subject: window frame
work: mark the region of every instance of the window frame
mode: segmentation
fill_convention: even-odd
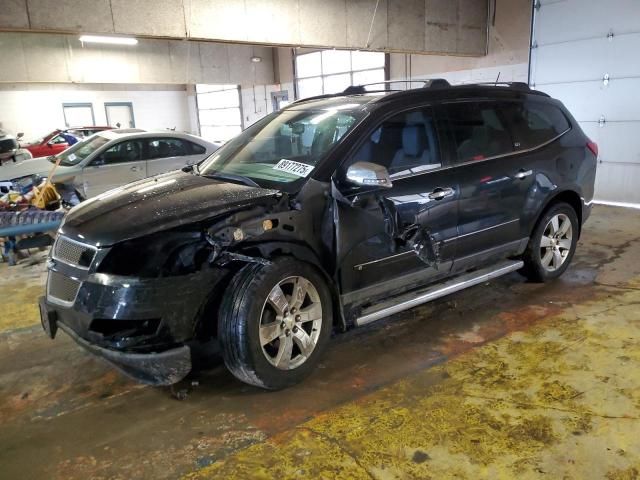
[[[170,158],[181,158],[193,155],[191,152],[191,148],[188,141],[180,138],[174,137],[158,136],[160,137],[150,137],[145,139],[147,142],[147,150],[145,156],[147,161],[152,161]],[[150,144],[155,141],[162,141],[165,140],[170,140],[182,142],[185,149],[185,155],[174,155],[163,157],[151,157],[149,152],[150,150]]]
[[[134,138],[130,139],[124,139],[105,148],[94,158],[86,166],[97,167],[105,167],[119,165],[129,163],[134,163],[145,162],[148,160],[145,158],[144,146],[143,141],[147,139],[144,138]],[[104,156],[107,151],[118,146],[128,142],[132,142],[135,141],[140,142],[142,150],[140,159],[114,162],[107,162]],[[95,163],[100,161],[102,163]]]
[[[481,103],[485,102],[504,103],[524,103],[523,99],[507,98],[502,98],[496,99],[488,98],[478,99],[466,98],[455,100],[446,100],[439,102],[437,106],[443,122],[443,126],[447,140],[448,156],[450,160],[450,165],[446,168],[453,168],[462,166],[479,164],[491,160],[530,153],[545,147],[559,139],[573,129],[572,123],[563,111],[555,105],[551,104],[554,108],[557,108],[566,118],[568,125],[568,129],[548,140],[538,145],[533,147],[516,150],[514,144],[514,150],[511,152],[495,155],[478,160],[458,161],[456,143],[447,110],[446,109],[448,105],[464,103]],[[509,122],[505,122],[505,126],[512,139],[517,139]],[[504,122],[504,112],[499,112],[500,117]],[[531,99],[526,100],[533,101]]]
[[[438,145],[440,160],[440,167],[432,169],[416,172],[406,175],[396,177],[392,179],[392,183],[398,181],[418,176],[441,171],[452,166],[450,158],[449,147],[450,142],[446,135],[443,134],[442,129],[444,125],[441,113],[438,108],[438,102],[428,102],[422,104],[391,110],[373,120],[359,136],[358,140],[351,145],[344,156],[342,161],[336,166],[332,177],[338,180],[341,185],[346,184],[353,188],[353,185],[347,183],[345,179],[346,173],[344,166],[350,164],[354,156],[369,138],[382,124],[398,115],[405,114],[426,109],[430,109],[432,113],[434,126]],[[363,187],[355,187],[359,189]]]
[[[323,51],[332,49],[320,49],[301,53],[295,53],[293,56],[294,80],[294,95],[296,100],[304,99],[300,95],[299,81],[319,78],[321,82],[322,92],[318,95],[325,95],[325,79],[329,77],[348,74],[350,78],[350,85],[354,85],[354,73],[369,72],[383,70],[383,78],[382,82],[389,81],[389,76],[390,62],[389,55],[381,52],[373,52],[363,51],[367,53],[381,53],[385,57],[382,65],[374,68],[358,69],[353,69],[353,53],[361,50],[340,49],[340,51],[345,51],[349,52],[349,70],[329,73],[324,73],[322,54]],[[320,53],[320,75],[301,76],[298,71],[297,62],[298,57],[316,53]],[[384,89],[388,88],[386,83]],[[305,98],[312,98],[314,95]]]

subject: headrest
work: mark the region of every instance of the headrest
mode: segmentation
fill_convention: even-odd
[[[422,155],[425,148],[424,135],[424,126],[420,125],[410,125],[403,128],[402,135],[402,144],[405,155],[416,157]]]

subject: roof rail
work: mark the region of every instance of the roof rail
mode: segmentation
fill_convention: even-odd
[[[476,82],[478,83],[466,84],[466,85],[501,86],[506,86],[512,88],[524,90],[531,90],[529,84],[525,82]]]

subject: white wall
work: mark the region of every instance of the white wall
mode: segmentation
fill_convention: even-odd
[[[182,85],[159,86],[155,85],[101,85],[93,84],[87,85],[59,84],[9,84],[0,86],[0,123],[2,128],[10,132],[24,132],[27,139],[35,137],[57,128],[64,126],[62,103],[92,103],[96,125],[107,125],[104,102],[132,102],[136,128],[157,129],[175,128],[179,131],[192,131],[188,107],[186,87]]]

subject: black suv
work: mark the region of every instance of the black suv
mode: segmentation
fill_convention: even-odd
[[[301,100],[258,121],[197,166],[144,180],[110,191],[78,206],[67,214],[51,253],[46,295],[40,303],[44,329],[53,337],[59,327],[87,349],[107,359],[129,375],[155,385],[175,383],[189,374],[195,352],[208,345],[219,346],[228,369],[240,380],[267,389],[280,389],[302,380],[318,362],[333,331],[362,325],[517,269],[532,280],[545,281],[561,276],[571,261],[581,229],[591,210],[598,150],[561,103],[522,84],[452,86],[436,80],[414,90],[368,92],[362,87],[351,87],[343,93]]]

